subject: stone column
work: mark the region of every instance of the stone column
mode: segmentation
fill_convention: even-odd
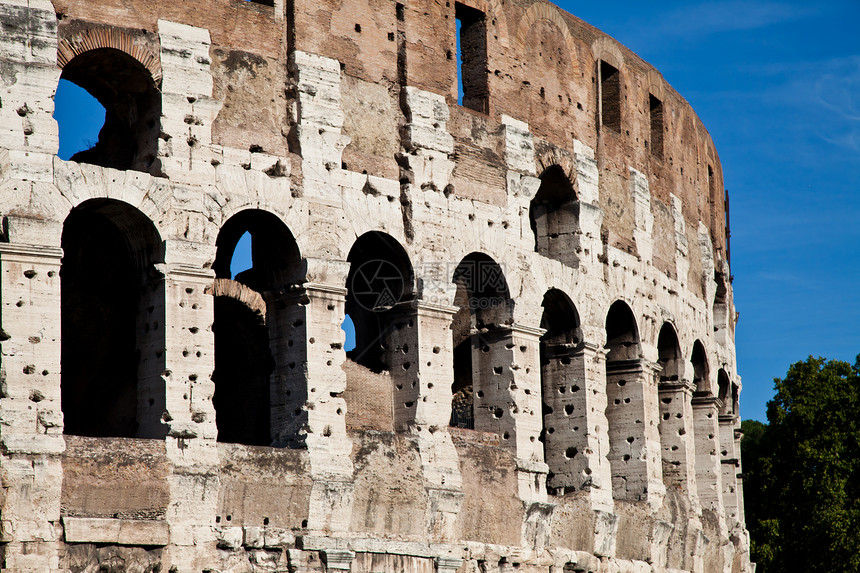
[[[514,453],[519,467],[520,495],[523,500],[542,501],[546,495],[544,477],[547,471],[539,438],[542,425],[540,396],[539,343],[543,330],[517,325],[472,333],[472,363],[474,387],[475,430],[498,433],[501,445]]]
[[[392,329],[386,339],[386,361],[394,386],[395,430],[412,433],[416,437],[421,458],[424,482],[429,498],[430,531],[435,541],[445,542],[456,539],[456,519],[462,504],[462,478],[460,473],[458,456],[448,431],[448,425],[451,415],[451,397],[453,349],[450,331],[452,319],[458,308],[418,300],[400,303],[390,311]]]
[[[612,511],[611,478],[606,454],[608,450],[606,411],[606,398],[603,386],[605,378],[605,354],[598,345],[585,343],[577,347],[550,347],[546,348],[548,363],[542,366],[543,371],[542,396],[546,406],[544,422],[545,455],[551,476],[548,483],[549,487],[568,491],[587,490],[595,507],[605,511]]]
[[[730,531],[740,524],[740,506],[738,496],[738,480],[737,475],[740,470],[739,456],[735,450],[735,425],[737,418],[734,414],[719,416],[719,428],[720,456],[722,479],[723,502],[727,521],[727,525]]]
[[[61,532],[59,521],[62,480],[61,455],[64,449],[60,380],[60,265],[62,253],[60,248],[0,242],[0,292],[2,296],[2,314],[0,324],[3,381],[0,387],[0,443],[2,450],[0,461],[0,485],[4,489],[0,501],[0,543],[4,544],[4,569],[19,572],[39,572],[59,570],[58,552]]]
[[[630,500],[647,500],[654,510],[660,507],[665,492],[661,472],[660,438],[658,426],[659,412],[655,364],[643,359],[613,361],[607,364],[606,387],[610,450],[608,455],[611,466],[614,498]]]
[[[342,366],[346,358],[344,350],[345,333],[340,329],[345,317],[346,279],[349,263],[316,259],[305,259],[307,266],[307,282],[279,295],[283,300],[273,300],[274,304],[287,304],[286,321],[274,330],[272,348],[278,361],[286,361],[287,365],[283,379],[276,380],[272,403],[286,404],[282,426],[276,432],[275,443],[292,447],[307,447],[313,480],[308,529],[343,531],[349,528],[352,504],[352,442],[346,432],[346,403],[342,395],[346,387],[346,378]]]
[[[682,380],[677,382],[663,382],[659,384],[660,412],[661,416],[659,426],[662,454],[662,466],[664,483],[668,487],[679,487],[684,494],[689,497],[694,508],[699,507],[696,480],[695,445],[695,426],[692,399],[694,385],[688,381]]]
[[[718,411],[721,401],[705,392],[696,392],[692,400],[695,428],[695,442],[696,478],[698,495],[702,508],[713,512],[723,521],[722,481],[719,452],[719,438]]]
[[[141,351],[141,398],[146,393],[156,400],[154,407],[163,412],[160,418],[148,415],[140,419],[151,425],[145,436],[166,435],[166,451],[171,464],[171,472],[169,476],[170,500],[165,518],[170,527],[170,544],[166,551],[166,563],[181,570],[195,567],[201,546],[216,543],[213,526],[217,512],[219,485],[218,469],[220,464],[216,440],[217,433],[214,407],[212,402],[215,386],[211,379],[214,369],[214,335],[212,330],[215,302],[210,289],[215,276],[211,270],[176,262],[156,266],[163,272],[163,279],[152,282],[151,306],[140,320],[148,322],[150,332],[158,333],[150,347]],[[183,241],[167,240],[166,245],[167,259],[172,261],[185,245]],[[138,407],[150,408],[149,402]]]

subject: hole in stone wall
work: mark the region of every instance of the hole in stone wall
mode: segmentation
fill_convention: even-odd
[[[486,18],[483,12],[456,2],[455,7],[456,27],[457,35],[456,39],[458,82],[458,103],[463,106],[484,113],[489,113],[489,100],[487,50],[487,33]]]
[[[212,378],[216,389],[213,397],[219,441],[252,445],[270,445],[278,429],[271,427],[271,420],[290,418],[286,413],[296,408],[294,402],[303,400],[297,373],[289,366],[295,362],[291,357],[304,349],[293,345],[293,340],[304,337],[304,321],[296,316],[299,311],[298,300],[289,296],[290,285],[302,282],[303,272],[298,246],[288,228],[275,215],[254,209],[235,214],[223,226],[216,241],[217,251],[215,263],[216,283],[214,306],[215,369]],[[273,404],[271,398],[274,381],[293,391],[288,404]],[[302,331],[293,337],[295,328]]]
[[[541,176],[541,184],[530,204],[529,216],[531,228],[535,238],[535,252],[575,267],[578,261],[575,250],[576,246],[575,237],[579,230],[579,203],[569,177],[559,165],[553,165],[546,169]]]
[[[650,122],[650,149],[652,154],[659,158],[663,158],[664,124],[663,102],[650,93],[649,96]]]
[[[599,64],[600,82],[601,124],[619,133],[621,132],[621,84],[619,70],[606,62],[601,60]]]
[[[152,222],[141,212],[125,203],[104,199],[92,199],[72,209],[64,223],[62,237],[63,258],[61,269],[61,397],[65,434],[99,437],[134,437],[140,435],[138,381],[156,374],[147,370],[153,366],[160,371],[153,351],[164,347],[163,333],[157,327],[158,318],[153,309],[163,307],[163,289],[154,288],[160,277],[152,265],[162,258],[162,243]],[[149,404],[149,395],[142,395],[142,403]]]
[[[98,48],[79,54],[66,64],[62,71],[61,80],[67,80],[89,93],[105,110],[104,121],[94,145],[71,156],[72,161],[125,170],[149,171],[156,159],[161,116],[161,99],[158,87],[154,82],[151,74],[141,63],[124,52],[113,48]],[[69,91],[58,86],[61,107]],[[60,132],[65,133],[69,128],[60,124]]]

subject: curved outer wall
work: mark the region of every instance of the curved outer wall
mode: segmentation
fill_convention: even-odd
[[[0,393],[0,556],[9,571],[481,571],[751,571],[743,514],[733,308],[721,166],[713,142],[692,109],[653,68],[611,38],[547,2],[505,1],[275,0],[273,6],[241,1],[0,0],[0,276],[3,378]],[[95,408],[75,414],[88,437],[70,432],[71,367],[61,334],[76,338],[60,279],[71,284],[70,213],[90,213],[118,229],[147,270],[135,287],[136,415],[133,435],[96,435],[108,414]],[[152,88],[128,117],[136,143],[134,161],[117,170],[106,160],[60,161],[53,99],[59,77],[123,77],[122,61]],[[252,373],[213,376],[220,351],[213,325],[222,298],[247,310],[269,346],[258,373],[270,427],[261,446],[218,441],[229,404],[212,396],[231,383],[237,403],[252,389]],[[352,277],[381,251],[373,236],[392,246],[404,291],[372,313],[380,358],[372,364],[344,351],[343,316],[362,302]],[[268,279],[216,278],[219,233],[228,221],[248,221],[257,248],[285,261]],[[488,260],[495,296],[482,311],[481,285],[464,285],[458,264]],[[463,375],[470,380],[471,428],[450,427],[453,394]],[[457,105],[456,19],[462,20],[467,107]],[[282,232],[254,235],[271,224]],[[110,274],[109,263],[90,272]]]

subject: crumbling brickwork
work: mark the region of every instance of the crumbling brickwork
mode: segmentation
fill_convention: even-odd
[[[543,0],[337,0],[252,2],[241,0],[0,0],[0,564],[11,572],[367,572],[471,573],[752,572],[743,515],[733,304],[721,166],[713,143],[692,109],[653,68],[608,36]],[[108,111],[97,144],[67,161],[59,159],[53,96],[62,77],[88,90]],[[238,242],[250,234],[252,267],[236,275],[229,269]],[[353,321],[357,346],[347,352],[342,323]]]

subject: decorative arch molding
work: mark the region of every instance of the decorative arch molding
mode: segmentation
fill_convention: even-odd
[[[538,168],[537,170],[538,174],[544,174],[548,168],[556,166],[560,167],[569,181],[572,187],[578,194],[577,181],[577,170],[575,161],[569,152],[553,146],[536,146],[535,154],[535,158]]]
[[[238,301],[247,307],[260,317],[261,321],[265,324],[267,306],[265,301],[261,295],[256,291],[245,285],[237,281],[224,278],[215,278],[211,286],[207,288],[207,293],[216,296],[224,296]]]
[[[611,38],[607,36],[601,36],[594,41],[591,48],[592,54],[595,61],[602,60],[610,64],[620,71],[624,65],[624,58],[621,50],[618,44]]]
[[[533,25],[540,20],[546,20],[555,25],[560,31],[564,39],[570,53],[571,63],[577,68],[577,54],[575,42],[570,32],[568,25],[556,7],[549,3],[536,3],[530,6],[520,21],[516,35],[517,41],[519,46],[525,48],[528,33]]]
[[[57,66],[62,69],[77,56],[89,51],[102,48],[112,48],[123,52],[136,60],[149,71],[156,86],[160,85],[162,74],[161,65],[159,56],[150,49],[142,44],[139,39],[121,30],[110,28],[90,28],[60,41],[57,54]]]

